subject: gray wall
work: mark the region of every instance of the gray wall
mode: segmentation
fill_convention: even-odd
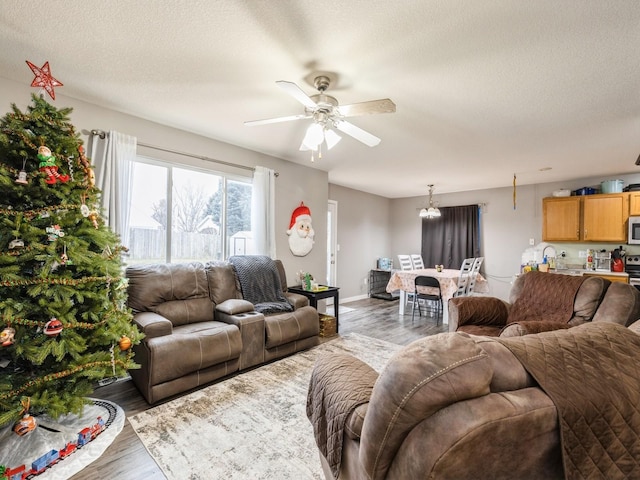
[[[364,283],[368,278],[369,271],[376,266],[377,258],[390,256],[390,251],[389,216],[391,203],[389,199],[355,190],[331,184],[329,188],[329,198],[338,202],[337,221],[337,239],[340,249],[337,253],[337,283],[340,287],[340,295],[342,299],[365,298],[368,294],[368,285]]]
[[[276,183],[276,225],[277,257],[282,260],[286,268],[289,284],[296,284],[295,276],[297,271],[304,270],[316,274],[321,278],[326,278],[326,257],[328,177],[326,172],[306,167],[197,135],[64,96],[61,89],[56,92],[56,101],[48,100],[58,108],[74,108],[70,118],[78,133],[82,130],[100,129],[105,131],[114,130],[137,137],[139,142],[203,156],[250,167],[263,166],[276,170],[279,174]],[[310,209],[316,234],[314,248],[306,257],[297,257],[290,252],[286,232],[293,211],[303,201]],[[31,94],[37,90],[27,85],[0,78],[0,117],[10,111],[13,102],[24,112],[31,101]],[[168,154],[140,147],[139,152],[148,156],[243,175],[252,175],[245,170],[229,168],[213,163],[187,157]],[[172,119],[167,117],[166,124],[171,125]],[[82,139],[86,142],[87,136],[82,134]],[[37,161],[34,156],[33,170]]]
[[[419,253],[421,249],[421,220],[418,216],[419,209],[429,202],[426,196],[397,199],[386,199],[330,184],[329,192],[330,198],[338,201],[338,241],[342,244],[339,257],[338,280],[342,298],[358,297],[367,291],[363,286],[363,278],[379,257],[391,257],[397,266],[397,254]],[[536,244],[542,241],[542,199],[560,188],[576,189],[587,186],[598,186],[602,180],[619,178],[624,180],[625,184],[640,183],[640,174],[628,175],[614,175],[608,178],[578,178],[568,182],[517,186],[516,195],[516,208],[513,207],[513,187],[436,195],[433,200],[443,206],[481,204],[481,246],[485,261],[483,269],[489,280],[490,294],[507,300],[514,276],[519,272],[522,254],[529,246],[529,241],[532,237]],[[556,250],[566,250],[568,257],[578,262],[579,251],[588,248],[613,250],[618,244],[585,244],[555,243]],[[376,234],[372,236],[370,228],[362,231],[362,226],[368,226],[376,219]],[[630,253],[640,254],[640,246],[629,246],[625,249]],[[383,223],[385,216],[388,223],[386,237]]]
[[[366,280],[378,257],[391,257],[397,262],[397,254],[420,252],[421,236],[419,209],[427,203],[427,196],[398,199],[389,199],[334,185],[329,185],[327,173],[255,152],[64,96],[61,88],[54,103],[58,108],[69,107],[75,108],[70,118],[79,133],[83,129],[115,130],[137,137],[139,142],[217,159],[236,164],[252,167],[259,165],[275,169],[280,175],[276,182],[277,257],[283,260],[287,271],[289,284],[297,283],[295,276],[298,270],[310,271],[317,278],[326,278],[326,219],[328,198],[338,202],[338,228],[337,281],[342,299],[363,298],[367,293]],[[485,258],[484,270],[489,278],[490,294],[507,299],[513,277],[519,270],[522,253],[529,245],[529,239],[534,238],[536,243],[541,241],[542,220],[541,216],[542,198],[561,188],[577,189],[586,186],[597,186],[603,180],[622,178],[626,183],[640,183],[640,175],[615,175],[607,178],[579,178],[570,182],[517,186],[517,208],[513,208],[512,187],[438,195],[433,198],[442,206],[483,204],[482,229],[482,251]],[[316,235],[314,249],[305,258],[291,255],[286,234],[292,212],[302,200],[311,210]],[[36,89],[0,77],[0,114],[10,111],[10,104],[15,102],[22,111],[30,104],[30,95]],[[246,171],[142,148],[140,153],[162,159],[246,175]],[[587,248],[585,244],[563,244],[569,255],[577,258],[579,250]],[[640,247],[628,247],[627,252],[640,254]],[[601,246],[612,250],[614,245]],[[601,248],[600,244],[588,248]]]

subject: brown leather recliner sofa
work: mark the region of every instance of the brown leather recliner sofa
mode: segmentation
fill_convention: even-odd
[[[508,337],[559,329],[564,329],[590,322],[612,322],[627,326],[640,318],[640,294],[635,287],[623,282],[614,282],[599,276],[578,277],[569,275],[535,272],[530,272],[517,277],[511,289],[508,302],[492,297],[473,296],[451,298],[448,307],[450,332],[459,331],[476,335]],[[562,316],[558,313],[558,304],[566,305],[569,303]]]
[[[314,346],[319,343],[319,320],[317,310],[310,306],[307,298],[287,291],[286,276],[282,262],[275,260],[282,291],[294,311],[269,314],[258,313],[251,302],[244,300],[234,266],[227,262],[141,265],[128,267],[125,274],[128,279],[128,305],[134,313],[134,320],[146,337],[134,348],[136,361],[142,368],[129,371],[133,382],[150,404],[208,383],[222,377]]]
[[[570,478],[633,478],[640,473],[636,429],[640,427],[639,408],[634,404],[640,384],[640,375],[634,366],[640,354],[640,325],[639,320],[628,329],[612,322],[589,323],[573,328],[504,339],[456,332],[444,333],[416,340],[396,353],[379,373],[356,357],[346,354],[321,357],[316,362],[311,376],[307,404],[307,415],[313,427],[325,478],[345,480],[409,479],[468,480],[533,480]],[[625,411],[608,417],[614,403]],[[540,384],[529,371],[543,372]],[[573,453],[583,461],[564,462]],[[568,409],[557,397],[570,399]],[[574,435],[562,433],[565,423]],[[618,351],[608,351],[621,345],[626,345]],[[628,368],[621,368],[620,360],[627,363]],[[624,433],[615,429],[623,424]],[[542,377],[549,374],[551,382]]]

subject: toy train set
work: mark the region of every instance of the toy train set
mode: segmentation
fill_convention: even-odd
[[[29,470],[25,464],[12,468],[5,468],[3,473],[0,470],[0,480],[23,480],[30,479],[42,473],[48,468],[63,460],[92,441],[110,425],[115,418],[117,412],[115,406],[111,403],[98,400],[94,400],[94,404],[105,408],[108,412],[108,417],[106,421],[100,416],[98,416],[95,423],[90,426],[84,428],[78,432],[77,439],[68,442],[65,446],[59,450],[53,449],[33,461]]]

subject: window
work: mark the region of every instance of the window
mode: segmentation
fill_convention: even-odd
[[[130,237],[127,246],[129,250],[128,264],[170,262],[180,262],[222,260],[233,254],[253,254],[251,238],[251,202],[252,186],[250,178],[233,177],[211,171],[168,164],[139,156],[134,164],[132,196],[130,211]]]

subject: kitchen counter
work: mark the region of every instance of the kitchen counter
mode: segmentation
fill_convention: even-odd
[[[625,272],[601,271],[581,269],[560,269],[556,270],[551,270],[548,272],[552,273],[570,275],[578,276],[587,275],[595,275],[607,277],[620,277],[620,281],[628,282],[629,275]]]

